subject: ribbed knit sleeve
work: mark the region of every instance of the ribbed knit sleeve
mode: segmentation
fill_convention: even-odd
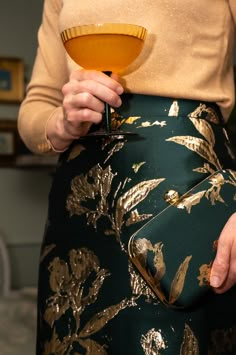
[[[236,0],[229,0],[229,2],[233,18],[234,18],[235,23],[236,25]]]
[[[38,47],[34,66],[31,79],[27,87],[27,95],[20,108],[18,119],[18,125],[19,133],[30,150],[36,153],[42,153],[41,147],[46,144],[45,133],[45,124],[49,117],[57,110],[61,110],[62,95],[61,90],[62,86],[68,79],[68,75],[65,52],[60,36],[58,20],[61,9],[61,0],[45,0],[42,22],[38,32]]]

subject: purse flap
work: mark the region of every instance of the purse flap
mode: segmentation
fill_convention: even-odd
[[[128,244],[128,253],[131,261],[159,299],[165,304],[171,307],[188,307],[194,305],[209,289],[209,278],[211,265],[215,255],[217,244],[217,240],[224,225],[236,208],[235,194],[236,190],[236,172],[231,170],[219,170],[205,179],[178,199],[176,203],[170,205],[148,222],[131,237]]]

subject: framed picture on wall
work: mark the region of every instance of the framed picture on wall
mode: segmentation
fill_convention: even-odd
[[[17,152],[18,138],[17,129],[17,125],[15,120],[4,120],[0,119],[0,166],[12,165],[15,161],[16,156]]]
[[[20,103],[24,96],[24,65],[22,60],[18,58],[4,57],[0,57],[0,102],[11,102]]]
[[[19,135],[17,127],[17,120],[13,119],[0,119],[0,167],[29,168],[43,168],[53,170],[57,164],[58,156],[38,155],[33,153],[27,148],[22,140]]]

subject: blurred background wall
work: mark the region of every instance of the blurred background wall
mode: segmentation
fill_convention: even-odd
[[[37,275],[39,248],[43,233],[44,223],[47,211],[47,197],[51,181],[51,177],[50,173],[47,169],[35,168],[20,169],[13,167],[0,167],[0,236],[6,241],[10,256],[12,272],[12,287],[15,288],[28,286],[29,287],[37,285]],[[26,0],[22,1],[14,0],[1,1],[0,9],[0,57],[18,57],[23,59],[25,67],[25,82],[29,80],[31,73],[36,50],[37,32],[41,19],[43,0]],[[19,104],[4,104],[0,103],[0,120],[9,119],[16,120],[19,107]]]
[[[37,286],[37,274],[40,243],[43,235],[44,224],[47,212],[47,199],[51,181],[50,171],[44,168],[30,168],[0,167],[0,236],[6,241],[10,256],[12,272],[12,288]],[[6,1],[1,1],[0,12],[0,57],[18,57],[23,59],[25,67],[25,82],[27,83],[30,77],[36,50],[37,42],[37,32],[41,19],[43,0],[8,0]],[[16,120],[19,107],[19,104],[4,104],[0,103],[0,120],[9,119]],[[234,113],[235,119],[230,120],[232,128],[236,127],[236,112]]]

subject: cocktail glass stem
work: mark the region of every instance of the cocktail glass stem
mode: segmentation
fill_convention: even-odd
[[[105,110],[103,116],[103,121],[105,125],[105,128],[107,133],[111,133],[111,109],[109,104],[105,103]],[[109,76],[110,76],[112,72],[110,71],[104,71],[105,74]]]
[[[103,120],[105,123],[105,128],[107,133],[111,133],[111,116],[110,105],[106,103],[105,104],[105,110],[103,116]]]

